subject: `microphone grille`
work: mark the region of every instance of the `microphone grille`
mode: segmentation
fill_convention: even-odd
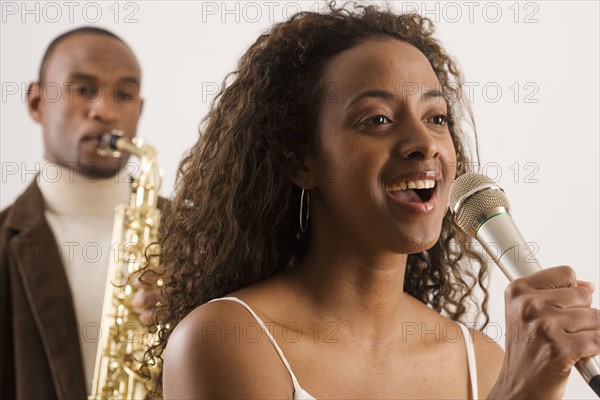
[[[477,173],[469,173],[461,176],[456,179],[450,191],[449,200],[449,206],[450,210],[453,214],[456,224],[467,233],[472,233],[477,227],[483,216],[489,211],[495,208],[504,207],[510,213],[510,204],[502,189],[493,181],[485,175]]]

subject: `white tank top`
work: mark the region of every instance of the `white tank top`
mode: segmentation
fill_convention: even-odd
[[[233,301],[243,306],[253,317],[267,336],[277,352],[290,375],[293,383],[294,389],[293,400],[317,400],[301,387],[290,366],[282,351],[260,317],[243,301],[235,297],[224,297],[210,301]],[[468,365],[471,387],[471,395],[470,399],[474,400],[478,400],[478,391],[477,380],[476,363],[473,342],[469,331],[464,325],[457,323],[461,328],[465,342],[467,353]]]

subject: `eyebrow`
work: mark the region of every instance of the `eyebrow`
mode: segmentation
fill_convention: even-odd
[[[396,97],[393,93],[383,90],[369,90],[360,94],[351,100],[347,107],[347,109],[362,99],[370,97],[373,98],[378,98],[386,100],[392,100]],[[445,101],[445,96],[441,91],[437,90],[428,90],[421,95],[421,99],[423,102],[428,101],[432,99],[437,99],[441,98]]]
[[[99,81],[97,76],[84,73],[74,72],[69,75],[69,80],[78,81]],[[140,86],[139,80],[132,76],[127,76],[117,80],[117,82],[130,83],[135,85]]]
[[[429,90],[425,92],[421,95],[422,102],[423,101],[427,101],[431,99],[436,99],[441,98],[445,101],[445,97],[443,93],[438,90]]]
[[[76,73],[71,73],[68,78],[71,80],[88,81],[96,81],[97,77],[96,76],[83,73],[78,73],[74,72]]]
[[[360,94],[351,100],[347,107],[347,109],[362,99],[370,97],[374,98],[378,98],[386,100],[393,100],[395,97],[393,93],[383,90],[369,90]]]

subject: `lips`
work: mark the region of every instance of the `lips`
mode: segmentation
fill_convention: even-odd
[[[98,162],[99,158],[102,155],[97,152],[100,147],[101,137],[105,130],[101,131],[102,132],[94,131],[86,133],[80,138],[79,143],[79,150],[82,154],[79,154],[87,160],[94,160],[94,162]]]
[[[89,141],[94,141],[99,142],[101,138],[105,133],[109,133],[117,129],[114,128],[106,127],[104,128],[95,128],[92,130],[87,132],[81,137],[80,141],[84,142]]]
[[[396,203],[408,211],[416,213],[427,213],[432,212],[435,207],[437,198],[436,193],[441,177],[439,173],[435,171],[424,171],[416,173],[402,175],[396,178],[389,184],[386,187],[389,197]]]
[[[85,134],[80,140],[80,142],[99,142],[101,136],[101,132],[100,134]]]

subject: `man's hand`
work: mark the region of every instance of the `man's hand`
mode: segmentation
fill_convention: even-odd
[[[156,307],[160,305],[161,299],[161,292],[162,280],[156,274],[148,273],[142,278],[141,282],[139,278],[135,280],[134,285],[137,291],[131,303],[137,313],[139,313],[139,322],[145,326],[149,326],[155,323],[155,315]]]

